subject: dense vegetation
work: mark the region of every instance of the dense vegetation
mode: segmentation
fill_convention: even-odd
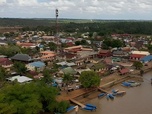
[[[57,89],[55,88],[39,82],[36,83],[22,84],[15,83],[13,84],[5,85],[0,91],[0,113],[3,114],[16,114],[14,113],[23,114],[37,114],[41,112],[48,112],[52,113],[55,112],[59,112],[64,113],[69,105],[66,101],[58,102],[56,100],[56,96],[58,93]]]
[[[97,20],[93,21],[83,20],[72,20],[60,19],[59,22],[59,30],[65,32],[97,32],[99,36],[100,35],[103,36],[103,35],[115,33],[121,33],[138,34],[152,34],[152,22],[150,21],[109,21]],[[28,30],[42,30],[47,32],[49,31],[54,32],[55,28],[55,20],[53,19],[14,19],[4,18],[0,18],[0,26],[4,27],[9,26],[19,26],[24,27],[23,30],[23,31]]]

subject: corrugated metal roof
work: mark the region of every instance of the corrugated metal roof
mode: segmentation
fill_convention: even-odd
[[[152,55],[147,55],[149,56],[146,56],[140,59],[142,60],[140,61],[147,62],[152,60]]]
[[[45,66],[45,63],[40,61],[35,62],[29,63],[30,65],[36,67],[40,68]]]

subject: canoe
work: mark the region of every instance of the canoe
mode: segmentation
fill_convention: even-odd
[[[141,83],[134,82],[136,83],[131,83],[131,87],[135,87],[141,85]]]
[[[95,110],[96,109],[91,107],[85,106],[83,109],[91,111]]]
[[[124,91],[119,91],[119,93],[118,91],[116,95],[123,95],[127,93]]]
[[[109,94],[106,95],[107,100],[111,99],[110,98]]]
[[[98,95],[98,98],[101,98],[105,96],[107,94],[104,93],[102,93]]]
[[[111,94],[109,94],[109,97],[112,99],[114,99],[114,96]]]
[[[118,90],[112,89],[112,93],[116,93],[120,90],[116,89]]]
[[[126,82],[122,82],[122,85],[126,87],[131,87],[131,83]]]
[[[69,107],[66,111],[68,112],[73,110],[74,108],[75,110],[75,106],[73,106]]]
[[[87,107],[91,107],[95,109],[98,108],[94,105],[90,104],[86,104]]]
[[[109,99],[114,99],[114,96],[111,94],[107,94],[106,98]]]

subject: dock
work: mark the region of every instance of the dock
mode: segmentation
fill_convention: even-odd
[[[103,89],[98,87],[98,90],[104,93],[108,93],[109,92]]]
[[[83,108],[85,107],[85,105],[73,99],[70,99],[71,102]]]

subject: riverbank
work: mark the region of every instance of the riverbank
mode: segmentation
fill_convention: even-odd
[[[91,99],[83,103],[89,103],[94,105],[97,106],[97,110],[94,112],[87,111],[83,110],[80,109],[77,114],[151,114],[152,112],[151,108],[152,104],[152,102],[150,99],[152,96],[152,90],[151,92],[152,87],[150,83],[150,79],[152,78],[152,72],[148,72],[143,75],[143,82],[141,82],[141,86],[129,88],[124,87],[119,84],[116,85],[111,88],[108,89],[109,92],[111,92],[112,88],[117,89],[118,89],[121,91],[126,91],[126,93],[124,96],[120,97],[115,97],[115,99],[113,100],[107,100],[106,97],[99,99],[97,97],[93,99]],[[69,114],[75,114],[75,111],[71,111],[73,112],[66,113]]]
[[[119,84],[124,81],[129,80],[134,80],[138,82],[142,82],[143,80],[142,76],[140,76],[140,71],[138,70],[134,70],[134,71],[124,76],[122,76],[117,73],[112,74],[108,76],[102,78],[101,83],[99,87],[107,91],[110,91],[113,86],[114,88],[114,86]],[[57,99],[58,101],[67,100],[69,101],[70,99],[74,99],[78,101],[79,102],[84,103],[90,100],[95,98],[101,93],[97,88],[87,89],[82,88],[82,89],[75,90],[67,93],[68,92],[63,91],[60,93],[62,94],[57,97]],[[148,72],[152,70],[152,67],[146,67],[142,70],[144,70],[144,73]]]

